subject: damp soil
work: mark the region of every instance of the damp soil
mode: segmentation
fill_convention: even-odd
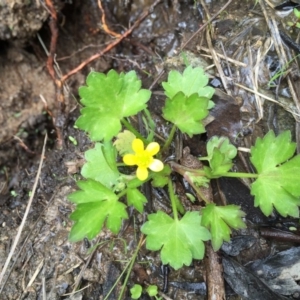
[[[206,136],[181,137],[182,147],[188,146],[193,157],[200,155],[208,138],[215,135],[225,135],[238,146],[249,148],[257,138],[272,128],[277,133],[287,129],[292,131],[294,140],[298,140],[296,118],[294,114],[297,110],[289,94],[284,77],[278,91],[268,86],[269,80],[280,69],[279,58],[270,43],[270,34],[260,8],[254,5],[254,1],[233,1],[212,23],[212,44],[216,52],[234,61],[221,60],[221,67],[229,79],[225,88],[213,63],[205,31],[198,33],[185,48],[183,56],[180,49],[207,19],[207,13],[199,1],[161,1],[143,22],[125,39],[115,47],[74,74],[67,80],[63,93],[66,106],[63,110],[57,98],[57,88],[47,69],[46,63],[52,35],[50,28],[51,19],[49,9],[38,1],[13,1],[0,12],[0,88],[1,92],[0,117],[0,268],[3,268],[23,217],[35,181],[44,141],[47,133],[46,151],[41,172],[31,208],[18,244],[3,280],[0,284],[1,292],[0,299],[104,299],[112,289],[109,299],[117,299],[124,279],[117,281],[137,245],[140,227],[147,217],[130,211],[130,218],[123,225],[118,237],[105,230],[94,240],[72,243],[67,240],[72,223],[68,218],[74,207],[67,199],[67,195],[76,189],[75,183],[80,177],[80,168],[84,160],[83,153],[93,145],[84,133],[73,127],[80,110],[78,87],[84,84],[85,78],[92,69],[103,73],[113,68],[119,72],[136,71],[141,79],[144,87],[152,87],[153,95],[149,108],[157,123],[159,133],[163,139],[168,136],[169,128],[159,116],[163,99],[159,83],[165,79],[168,69],[182,70],[186,61],[195,66],[206,68],[212,85],[218,89],[214,97],[216,105],[212,112],[213,120],[208,124]],[[55,54],[55,69],[58,77],[68,72],[112,42],[114,38],[103,30],[100,10],[96,0],[53,2],[56,10],[59,33]],[[280,219],[275,215],[269,220],[255,208],[246,182],[224,180],[214,184],[216,199],[223,193],[227,198],[228,203],[238,204],[247,212],[249,225],[247,231],[233,232],[234,236],[252,236],[251,242],[239,252],[238,262],[243,265],[297,245],[297,239],[279,241],[269,235],[262,236],[259,230],[261,225],[282,230],[292,226],[296,228],[295,237],[299,231],[297,221]],[[177,271],[162,266],[158,253],[152,252],[142,247],[128,281],[128,287],[136,283],[144,284],[155,284],[171,299],[206,299],[204,287],[206,270],[204,262],[194,261],[191,267],[185,267]],[[115,1],[102,1],[108,27],[115,32],[124,32],[154,1]],[[259,98],[242,88],[232,84],[232,80],[248,87],[253,87],[253,71],[257,67],[258,91],[284,104],[280,105]],[[162,191],[150,190],[152,208],[171,211]],[[226,1],[203,1],[211,16],[219,11]],[[247,155],[241,154],[235,165],[236,170],[251,168]],[[176,191],[185,200],[186,188],[181,179],[175,177]],[[295,60],[291,71],[295,85],[299,84],[299,70]],[[228,299],[242,299],[227,285]],[[293,293],[284,295],[291,298],[300,290],[294,286]],[[190,209],[199,209],[199,203],[194,206],[189,203]],[[163,288],[168,274],[168,290]],[[130,299],[127,287],[124,298]],[[295,274],[294,281],[300,280]]]

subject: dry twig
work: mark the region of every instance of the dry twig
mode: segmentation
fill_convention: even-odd
[[[229,0],[222,8],[207,21],[202,25],[200,27],[183,45],[181,48],[182,51],[191,41],[197,35],[209,25],[215,18],[219,16],[221,12],[225,10],[232,1],[233,0]]]
[[[259,1],[259,3],[261,7],[268,26],[273,40],[276,51],[282,67],[287,65],[288,64],[288,60],[285,52],[279,32],[276,20],[275,21],[274,16],[268,14],[265,5],[264,1],[260,0]],[[300,101],[299,101],[291,78],[288,74],[287,79],[287,80],[290,91],[291,94],[295,104],[298,111],[297,116],[300,112]],[[297,117],[296,120],[299,124],[300,118]]]
[[[17,245],[19,241],[30,209],[32,204],[33,198],[34,198],[39,179],[44,158],[47,139],[47,134],[46,134],[43,147],[40,161],[37,173],[34,184],[32,190],[32,192],[27,205],[22,221],[20,225],[16,236],[5,263],[2,270],[0,274],[0,283],[2,283],[7,269],[11,261],[13,255],[15,251]],[[2,291],[4,286],[3,284],[0,290],[0,295]]]
[[[224,55],[220,53],[216,52],[215,53],[216,55],[222,59],[224,59],[229,62],[237,66],[246,67],[248,66],[245,63],[235,60]],[[196,48],[203,51],[207,53],[210,53],[210,49],[200,46],[202,47]],[[207,57],[213,57],[210,55],[201,55]]]
[[[121,36],[121,34],[117,33],[113,32],[115,31],[110,30],[106,22],[106,19],[105,12],[102,6],[101,0],[98,0],[98,5],[102,15],[101,19],[102,23],[102,27],[104,31],[110,35],[115,36],[113,37],[120,38]]]
[[[211,245],[208,241],[205,246],[205,257],[206,275],[207,297],[208,300],[225,300],[225,287],[223,275],[223,268],[219,254],[213,250]],[[213,201],[213,196],[211,186],[208,190],[207,196],[212,203]]]
[[[117,45],[124,39],[129,36],[132,32],[153,10],[161,1],[162,0],[156,0],[135,22],[131,27],[127,30],[118,38],[108,45],[101,51],[100,52],[93,55],[89,58],[84,61],[79,65],[72,70],[70,71],[61,78],[61,84],[63,84],[67,79],[81,70],[90,63],[95,60],[99,58],[112,49]]]

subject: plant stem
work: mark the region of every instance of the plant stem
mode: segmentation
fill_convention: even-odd
[[[132,271],[133,265],[135,261],[139,251],[141,247],[144,242],[143,234],[140,239],[136,249],[131,259],[125,279],[121,290],[119,295],[118,300],[121,300],[124,293],[124,291],[128,282],[131,271]],[[127,269],[127,266],[126,267]]]
[[[120,199],[122,197],[126,195],[128,188],[126,188],[118,194],[117,195],[118,199]]]
[[[152,179],[153,175],[152,177],[151,173],[145,181],[141,181],[139,185],[135,185],[134,188],[137,188],[147,182]],[[119,193],[117,195],[118,199],[119,199],[124,196],[125,196],[129,188],[128,186],[127,188],[126,188]]]
[[[218,178],[221,177],[226,177],[243,178],[258,178],[259,176],[259,174],[249,173],[232,172],[231,172],[227,172],[229,173],[219,174],[218,173]]]
[[[174,216],[174,218],[177,222],[178,218],[178,214],[176,204],[175,196],[173,188],[173,185],[171,179],[169,179],[168,182],[168,189],[171,202],[173,214]]]
[[[131,263],[131,261],[129,261],[126,265],[124,269],[120,275],[117,279],[112,287],[109,291],[105,298],[103,299],[106,300],[107,300],[114,289],[118,283],[121,279],[123,275],[126,271]]]
[[[196,176],[203,176],[207,177],[207,175],[204,170],[200,169],[194,169],[186,167],[177,163],[173,161],[168,162],[168,163],[172,169],[173,170],[178,173],[184,176],[186,172],[189,172],[195,175]]]
[[[161,153],[163,153],[167,150],[170,145],[172,141],[177,128],[177,127],[174,123],[173,126],[170,132],[169,136],[164,145],[161,151]]]
[[[116,163],[116,166],[118,167],[129,166],[124,163]]]
[[[121,121],[122,124],[130,131],[138,138],[142,140],[144,144],[148,144],[148,141],[133,127],[124,117]]]
[[[194,183],[188,176],[186,176],[184,177],[196,192],[197,195],[199,199],[198,199],[199,201],[202,200],[207,204],[211,203],[211,200],[206,198],[199,187],[196,185]]]

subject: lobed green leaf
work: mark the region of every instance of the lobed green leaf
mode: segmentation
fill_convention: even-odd
[[[144,209],[144,204],[147,203],[147,199],[146,198],[138,189],[132,189],[128,188],[127,191],[126,195],[127,197],[127,202],[129,206],[131,205],[135,207],[135,208],[138,212],[143,213]]]
[[[168,98],[163,109],[163,117],[167,120],[175,124],[183,133],[187,133],[190,137],[195,134],[205,133],[205,127],[201,121],[208,115],[208,111],[207,107],[209,98],[203,97],[199,97],[198,94],[193,94],[189,96],[185,96],[185,93],[179,92],[172,98]]]
[[[146,240],[146,247],[150,250],[161,250],[161,259],[163,264],[170,264],[173,268],[178,269],[185,265],[190,265],[193,258],[198,259],[203,259],[205,249],[203,241],[206,241],[210,239],[210,234],[208,230],[200,225],[201,223],[201,217],[198,212],[188,212],[183,216],[181,220],[177,220],[173,219],[162,211],[158,211],[157,213],[148,215],[148,221],[142,226],[141,231],[147,235]]]
[[[152,186],[157,187],[163,187],[168,184],[169,177],[171,173],[171,167],[167,164],[165,164],[163,170],[159,172],[153,172],[152,175],[153,180],[152,181]]]
[[[211,169],[211,174],[214,178],[214,176],[218,177],[223,174],[227,173],[232,167],[233,165],[232,161],[227,158],[226,155],[221,152],[218,148],[214,148],[213,156],[209,162]]]
[[[205,74],[203,69],[199,67],[193,68],[192,66],[188,66],[184,71],[183,74],[175,70],[170,71],[168,77],[168,82],[163,82],[162,85],[164,87],[166,96],[171,99],[178,93],[181,92],[188,97],[194,94],[198,94],[198,96],[206,98],[211,99],[214,93],[214,88],[207,86],[208,82],[208,76]]]
[[[298,155],[292,158],[295,152],[296,144],[291,141],[291,134],[288,130],[275,137],[274,131],[270,131],[263,139],[257,139],[255,146],[251,148],[251,161],[258,172],[258,177],[252,185],[251,188],[251,194],[255,196],[254,205],[259,206],[263,213],[268,216],[273,212],[273,205],[279,213],[285,217],[289,215],[295,217],[299,217],[300,195],[300,187],[299,183],[300,175],[300,156]]]
[[[133,141],[136,137],[133,133],[128,130],[121,131],[123,132],[118,133],[117,137],[113,144],[116,148],[117,149],[120,156],[124,156],[126,154],[133,154],[134,152],[132,148],[132,143]]]
[[[224,175],[226,173],[231,169],[233,165],[232,160],[237,154],[237,150],[235,146],[231,144],[227,137],[220,137],[214,136],[208,141],[207,146],[207,156],[199,159],[202,160],[209,160],[210,170],[206,168],[207,174],[210,178],[217,178]]]
[[[236,157],[237,153],[237,148],[233,145],[229,141],[228,137],[221,137],[213,136],[208,142],[206,146],[207,150],[207,155],[206,160],[211,160],[214,154],[215,149],[219,149],[219,150],[223,155],[224,153],[224,158],[223,162],[226,163],[231,162],[232,159]]]
[[[76,182],[81,189],[67,196],[69,200],[77,204],[76,209],[70,216],[71,220],[75,221],[70,233],[69,239],[74,242],[81,240],[85,237],[92,239],[100,232],[105,222],[106,222],[106,227],[114,233],[118,233],[121,226],[122,220],[128,218],[126,210],[126,205],[118,201],[118,197],[109,189],[100,183],[93,180],[89,180],[85,181]]]
[[[223,241],[230,241],[231,228],[237,229],[246,227],[245,223],[240,219],[246,214],[241,211],[239,206],[233,205],[222,206],[217,206],[212,203],[206,206],[206,207],[202,209],[201,214],[202,212],[202,220],[201,224],[209,229],[211,233],[212,246],[215,251],[219,250],[222,245]]]
[[[76,126],[89,133],[91,140],[95,141],[110,140],[121,130],[121,120],[125,117],[131,116],[146,108],[146,104],[150,97],[151,93],[149,90],[141,89],[141,82],[137,77],[135,70],[125,74],[124,73],[118,74],[115,70],[110,70],[106,75],[102,73],[92,72],[88,75],[86,82],[87,86],[79,87],[79,94],[81,98],[81,102],[85,107],[81,111],[81,115],[76,122]]]
[[[273,131],[269,131],[263,138],[257,138],[255,145],[251,149],[251,156],[250,160],[255,167],[259,174],[260,173],[270,170],[273,170],[277,166],[283,163],[289,159],[294,155],[296,148],[296,144],[291,141],[291,131],[286,131],[282,133],[276,138]]]
[[[84,165],[81,171],[82,176],[86,178],[92,179],[100,182],[105,186],[110,188],[117,184],[120,174],[117,168],[116,161],[117,152],[115,148],[110,141],[102,144],[96,143],[94,148],[89,150],[85,152],[85,158],[87,161]]]

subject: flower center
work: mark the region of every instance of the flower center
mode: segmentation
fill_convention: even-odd
[[[148,168],[151,164],[153,160],[153,157],[148,153],[145,151],[142,152],[137,154],[136,155],[138,162],[138,166],[144,168]]]

